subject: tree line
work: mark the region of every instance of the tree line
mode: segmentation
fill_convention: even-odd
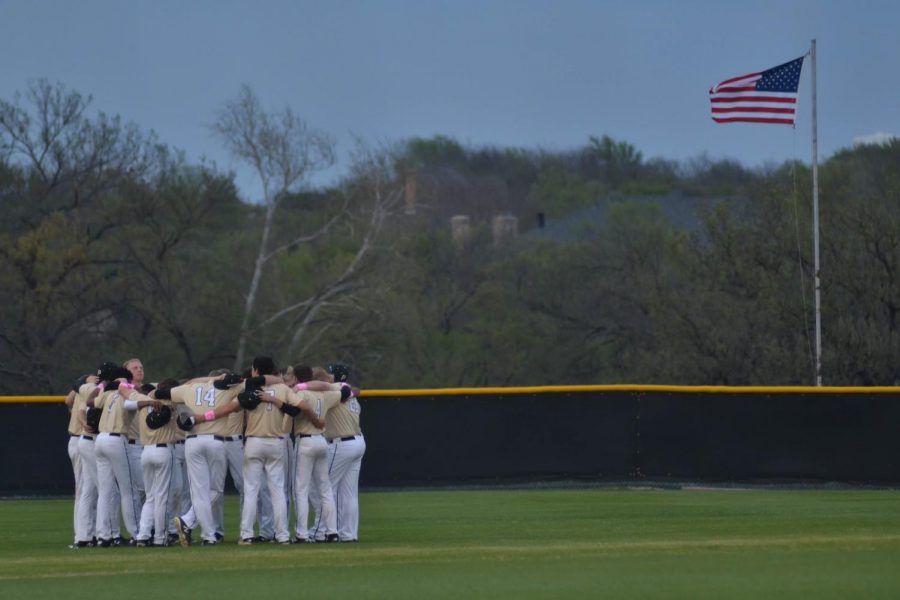
[[[371,388],[606,383],[805,385],[814,384],[810,168],[793,162],[757,169],[703,156],[687,162],[647,159],[628,142],[591,136],[583,147],[569,151],[465,146],[448,137],[417,138],[375,147],[359,142],[343,179],[322,189],[309,186],[310,175],[333,164],[336,147],[328,135],[312,128],[289,108],[267,111],[249,87],[224,103],[211,129],[219,141],[258,175],[264,197],[242,201],[230,173],[186,161],[182,153],[118,116],[92,111],[90,97],[41,80],[16,97],[0,101],[0,192],[5,217],[0,222],[0,394],[62,393],[73,379],[104,361],[141,357],[151,378],[192,376],[225,366],[240,370],[253,354],[269,354],[286,363],[343,361],[361,384]],[[823,373],[825,385],[895,385],[900,378],[898,320],[900,300],[900,142],[842,150],[820,165]],[[519,217],[518,236],[497,243],[489,219],[497,213]],[[474,216],[466,237],[453,236],[448,217],[462,213]],[[544,235],[544,221],[576,223],[562,237]],[[699,199],[685,227],[679,198]]]

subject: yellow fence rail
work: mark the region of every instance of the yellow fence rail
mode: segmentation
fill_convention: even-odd
[[[900,394],[900,387],[859,387],[767,386],[690,386],[627,384],[615,384],[611,385],[575,385],[512,387],[478,387],[419,389],[368,389],[361,392],[361,397],[457,396],[464,395],[495,395],[588,392],[712,393],[729,394]],[[64,403],[65,396],[0,396],[0,404],[21,404]]]

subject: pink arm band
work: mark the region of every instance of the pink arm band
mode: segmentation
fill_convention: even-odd
[[[215,411],[211,410],[207,411],[204,415],[204,419],[207,421],[212,421],[216,419]]]
[[[305,382],[303,383],[299,383],[295,385],[294,390],[299,391],[306,390],[308,386]]]

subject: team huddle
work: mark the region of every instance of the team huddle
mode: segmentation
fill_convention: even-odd
[[[198,543],[211,546],[225,540],[224,495],[226,476],[229,472],[241,498],[238,544],[334,542],[358,542],[358,480],[366,442],[361,432],[358,391],[347,382],[349,371],[337,363],[324,368],[298,365],[280,372],[271,357],[256,356],[249,371],[239,375],[223,369],[186,381],[167,379],[155,385],[144,382],[144,366],[139,359],[130,359],[121,366],[110,362],[78,380],[65,400],[70,410],[68,450],[75,478],[74,548],[121,546],[191,546],[199,529]],[[289,531],[291,501],[295,516],[294,533]],[[122,523],[130,538],[122,536]]]

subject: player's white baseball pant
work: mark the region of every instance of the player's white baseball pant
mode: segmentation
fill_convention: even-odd
[[[296,518],[296,536],[301,539],[308,539],[309,535],[308,526],[311,479],[314,479],[321,501],[321,513],[325,534],[331,534],[336,533],[336,515],[334,499],[331,485],[328,474],[328,465],[327,461],[328,445],[323,435],[317,434],[311,436],[302,434],[297,436],[296,451],[296,457],[297,465],[294,485]]]
[[[294,442],[289,434],[284,437],[284,453],[285,475],[285,481],[284,492],[287,505],[289,506],[293,496],[294,477],[296,469],[296,458]]]
[[[232,436],[224,436],[225,443],[226,469],[226,473],[230,473],[236,488],[241,495],[242,493],[242,479],[240,485],[234,474],[242,469],[242,435],[234,435]],[[224,535],[224,495],[215,507],[215,512],[217,531],[220,535]]]
[[[271,497],[274,521],[275,539],[280,542],[289,541],[287,510],[287,504],[284,497],[284,479],[285,475],[284,454],[284,443],[282,438],[249,437],[245,439],[243,472],[244,488],[244,501],[242,506],[241,529],[241,539],[254,538],[254,523],[256,519],[260,487],[264,477]]]
[[[310,539],[314,539],[317,541],[325,541],[325,523],[322,517],[322,501],[321,494],[314,478],[311,478],[309,490],[309,502],[314,512],[313,522],[309,527],[308,535]],[[332,492],[334,496],[334,489],[332,486]]]
[[[112,539],[118,523],[117,511],[115,507],[116,487],[120,496],[122,515],[127,531],[133,538],[138,532],[138,517],[140,510],[133,495],[132,473],[129,467],[126,450],[127,438],[120,434],[101,432],[97,437],[94,444],[97,467],[98,489],[97,520],[97,537],[101,539]]]
[[[129,467],[132,474],[133,489],[132,490],[133,495],[138,505],[142,505],[145,499],[146,495],[142,470],[142,455],[143,447],[139,441],[129,439],[125,447],[129,463]]]
[[[365,451],[364,437],[360,434],[355,436],[349,436],[329,440],[328,457],[329,473],[337,514],[337,529],[341,541],[358,541],[358,522],[359,518],[358,497],[358,482],[362,459]],[[310,534],[318,540],[323,540],[325,535],[325,525],[321,517],[321,500],[316,486],[312,485],[310,499],[316,511],[317,516],[315,529]]]
[[[164,545],[167,539],[169,517],[174,509],[174,495],[172,490],[174,459],[174,450],[171,443],[143,446],[141,463],[146,493],[146,497],[141,514],[138,540],[148,540],[153,532],[153,544],[158,545]]]
[[[231,442],[226,442],[226,452],[229,472],[236,488],[240,495],[240,509],[242,515],[244,498],[243,467],[244,448],[243,443]],[[257,510],[257,519],[260,538],[271,540],[275,538],[274,520],[272,512],[272,506],[268,486],[260,486]]]
[[[78,499],[81,492],[81,478],[82,465],[78,449],[78,442],[81,435],[70,434],[67,450],[72,466],[75,485],[75,490],[73,508],[73,533],[75,542],[80,541],[78,537],[79,532],[78,527]]]
[[[223,496],[226,472],[225,443],[221,437],[207,434],[189,436],[186,440],[185,451],[191,493],[192,509],[202,530],[202,539],[211,542],[216,541],[216,520],[213,509]],[[186,518],[189,527],[194,527],[194,519]]]
[[[362,460],[366,447],[363,435],[359,434],[350,439],[340,438],[333,440],[329,447],[329,473],[334,493],[336,506],[338,533],[341,541],[353,541],[358,540],[359,506],[358,501],[358,484]]]
[[[96,534],[96,513],[98,497],[97,478],[97,469],[94,446],[94,437],[90,435],[83,435],[78,440],[78,451],[81,467],[81,479],[79,487],[79,493],[76,499],[76,541],[91,541]]]
[[[185,458],[185,445],[183,440],[174,445],[174,462],[172,478],[172,495],[174,499],[174,507],[173,515],[183,515],[191,511],[190,489],[188,480],[186,463]],[[174,524],[174,519],[168,523],[169,533],[175,534],[177,531]]]

